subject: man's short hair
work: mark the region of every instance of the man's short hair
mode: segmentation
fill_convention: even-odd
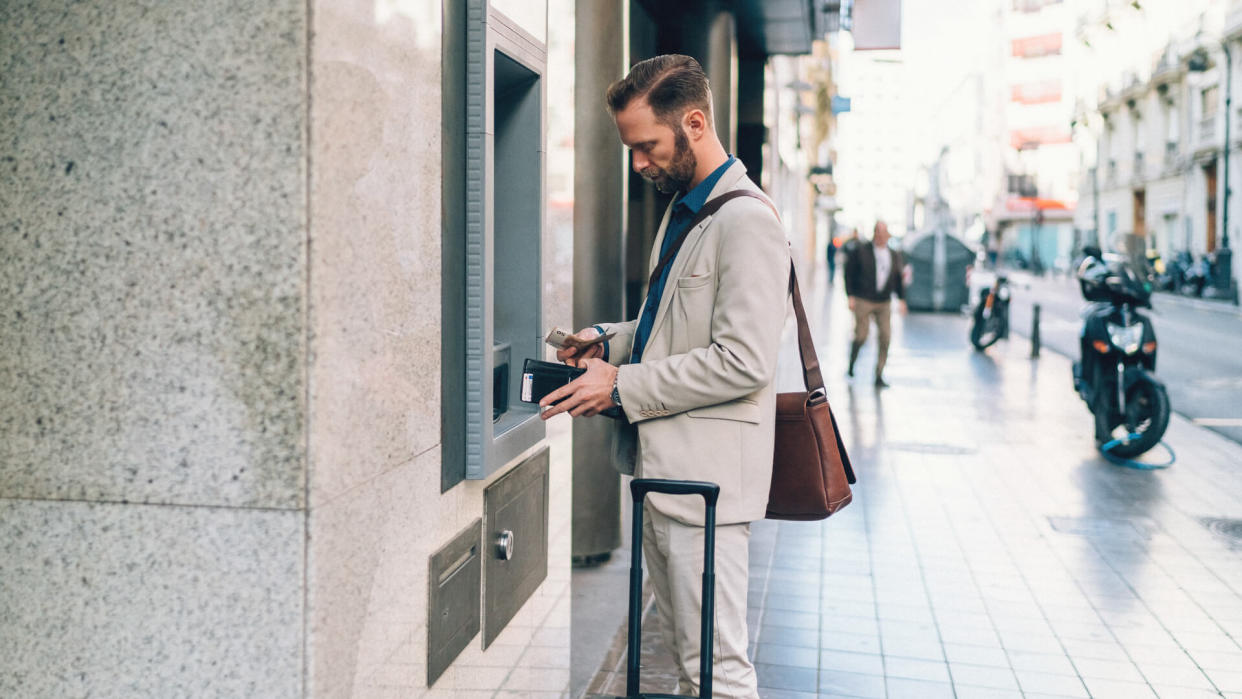
[[[645,98],[659,121],[671,127],[675,127],[687,110],[696,108],[703,111],[710,126],[712,122],[711,95],[708,79],[700,64],[691,56],[668,54],[654,57],[635,64],[626,77],[613,83],[607,90],[606,101],[609,110],[614,115],[628,107],[636,99]]]

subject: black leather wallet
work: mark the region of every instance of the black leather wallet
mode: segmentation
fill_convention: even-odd
[[[584,368],[572,367],[564,364],[544,361],[528,358],[524,360],[520,393],[520,401],[537,404],[550,393],[574,380],[586,372]],[[619,408],[615,406],[599,413],[609,417],[620,418],[622,413]]]
[[[575,379],[585,373],[585,369],[573,367],[564,364],[542,361],[528,358],[524,361],[520,397],[523,402],[538,403],[548,394]]]

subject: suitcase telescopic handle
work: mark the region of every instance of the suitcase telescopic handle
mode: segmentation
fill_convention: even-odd
[[[719,485],[710,482],[657,479],[632,479],[630,486],[635,502],[641,502],[647,493],[651,492],[676,495],[686,495],[697,494],[703,496],[708,507],[714,507],[717,502],[720,489]]]
[[[704,541],[704,562],[702,579],[701,635],[700,642],[700,697],[711,697],[713,653],[715,517],[720,486],[710,482],[655,479],[632,479],[630,486],[634,502],[633,508],[631,546],[632,552],[630,576],[628,632],[627,647],[627,697],[639,697],[639,687],[641,644],[642,551],[643,531],[643,503],[647,494],[654,493],[677,495],[701,495],[705,500]]]

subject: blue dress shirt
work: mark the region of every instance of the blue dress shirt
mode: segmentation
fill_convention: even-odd
[[[676,201],[663,239],[658,259],[662,259],[705,204],[712,190],[727,169],[737,160],[731,154],[727,161],[716,169],[695,187]],[[638,363],[651,333],[669,273],[676,256],[665,267],[649,289],[635,333],[630,363]]]

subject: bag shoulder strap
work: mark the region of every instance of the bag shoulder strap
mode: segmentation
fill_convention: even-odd
[[[706,202],[684,230],[674,242],[666,253],[660,260],[650,275],[647,290],[648,295],[656,281],[675,256],[691,232],[704,220],[719,210],[721,206],[731,200],[743,196],[751,196],[766,201],[755,193],[740,189],[727,192]]]
[[[794,264],[791,256],[790,265],[790,280],[789,284],[798,326],[798,340],[800,356],[803,369],[804,384],[808,392],[822,391],[826,397],[824,382],[804,308],[802,302]]]

